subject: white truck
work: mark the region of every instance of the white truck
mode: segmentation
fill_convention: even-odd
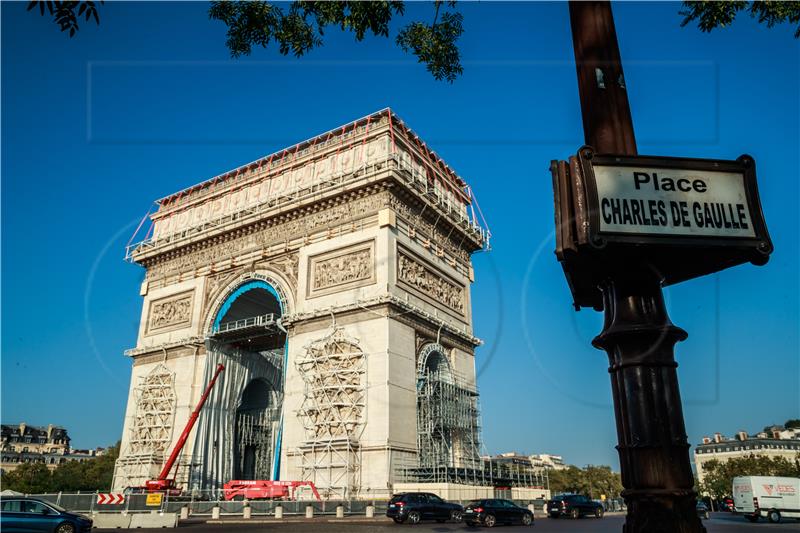
[[[796,478],[764,476],[748,476],[733,478],[733,496],[735,512],[743,514],[749,521],[754,522],[763,517],[774,523],[780,522],[782,518],[800,518],[800,479]]]

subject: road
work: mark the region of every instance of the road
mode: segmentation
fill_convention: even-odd
[[[290,533],[427,533],[472,532],[484,531],[486,528],[469,528],[462,524],[450,523],[440,524],[433,522],[414,526],[404,525],[396,525],[390,521],[355,519],[316,518],[312,521],[291,519],[280,522],[254,519],[250,522],[224,520],[216,523],[210,523],[196,519],[185,522],[179,527],[187,533],[224,533],[231,531],[238,533],[262,533],[267,532]],[[537,533],[564,532],[609,533],[621,533],[624,520],[624,516],[607,516],[602,519],[585,518],[577,520],[537,518],[533,529],[522,526],[499,526],[494,530],[504,533],[522,532]],[[788,519],[779,524],[771,524],[764,521],[754,524],[747,522],[742,516],[733,516],[727,513],[713,513],[711,519],[703,521],[709,533],[742,533],[750,531],[778,532],[800,530],[800,521]],[[163,529],[138,529],[139,532],[165,533]]]

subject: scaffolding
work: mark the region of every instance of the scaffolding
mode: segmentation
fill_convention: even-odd
[[[302,479],[313,482],[323,496],[328,499],[358,498],[360,484],[360,451],[358,443],[365,419],[365,356],[357,340],[347,336],[342,328],[334,328],[329,335],[306,346],[303,354],[295,363],[305,385],[303,402],[298,413],[306,433],[306,440],[300,447]]]
[[[474,387],[453,372],[444,348],[437,344],[430,344],[420,354],[417,371],[417,420],[418,460],[415,466],[405,468],[405,476],[412,473],[415,482],[474,482],[481,465],[480,455],[478,394]]]
[[[133,391],[136,399],[136,409],[130,431],[130,436],[128,448],[115,463],[114,486],[126,487],[143,485],[144,481],[151,478],[154,472],[163,463],[166,449],[171,444],[176,402],[175,387],[175,375],[162,362],[145,375]]]
[[[159,209],[172,209],[181,198],[192,195],[203,206],[228,189],[237,190],[291,173],[306,164],[315,164],[306,162],[311,153],[326,154],[333,145],[338,148],[333,157],[337,160],[351,150],[362,149],[367,138],[385,136],[389,145],[386,157],[373,161],[364,161],[362,156],[349,168],[336,167],[327,178],[309,187],[288,191],[264,201],[258,200],[244,202],[238,210],[207,219],[195,226],[177,228],[158,232],[154,229],[157,216],[147,212],[126,246],[126,260],[135,262],[137,254],[148,253],[163,247],[184,243],[201,234],[224,229],[232,222],[241,223],[258,220],[279,208],[311,199],[317,199],[323,194],[339,191],[345,185],[369,179],[388,168],[394,170],[409,186],[434,206],[469,238],[475,240],[485,249],[489,249],[491,233],[471,188],[401,120],[387,108],[238,168],[157,201]],[[148,218],[150,222],[142,241],[136,241]],[[186,212],[178,210],[167,218],[186,216]],[[303,162],[296,161],[299,151]]]

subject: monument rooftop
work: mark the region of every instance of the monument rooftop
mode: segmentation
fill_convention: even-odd
[[[432,150],[391,109],[386,108],[158,200],[155,212],[146,215],[130,242],[134,242],[148,215],[152,222],[143,240],[127,247],[126,258],[146,266],[154,258],[225,233],[279,217],[285,218],[338,197],[361,190],[399,186],[423,205],[438,223],[444,223],[475,250],[488,247],[490,235],[484,224],[478,222],[480,211],[468,184]]]

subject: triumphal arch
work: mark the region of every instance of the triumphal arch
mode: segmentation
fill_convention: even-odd
[[[467,184],[388,108],[157,201],[145,239],[128,248],[128,258],[147,270],[140,292],[143,302],[137,345],[125,353],[132,359],[132,377],[123,431],[121,453],[115,469],[114,490],[139,486],[159,473],[218,364],[225,366],[171,475],[184,490],[217,490],[230,479],[312,480],[326,498],[354,498],[385,494],[402,473],[422,479],[443,471],[466,472],[479,466],[478,408],[474,356],[479,340],[473,335],[470,292],[473,275],[470,255],[488,246],[488,232],[476,221],[473,197]]]

